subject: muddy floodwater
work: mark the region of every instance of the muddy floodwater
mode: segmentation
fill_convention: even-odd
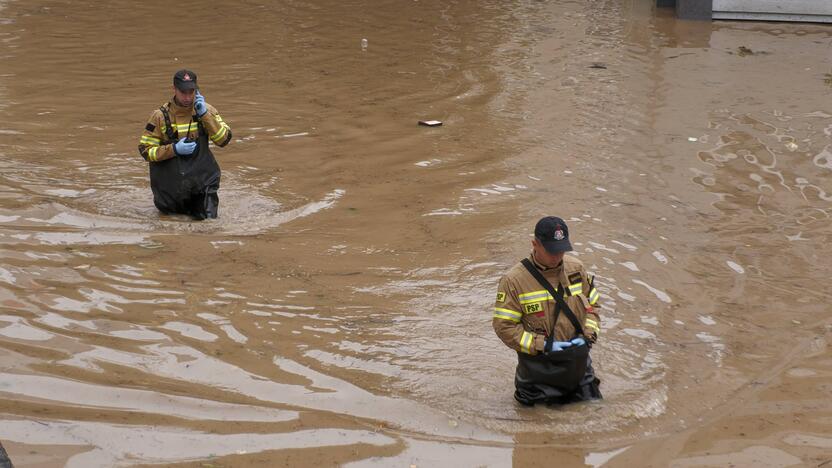
[[[16,467],[211,466],[488,467],[565,466],[822,466],[832,461],[832,318],[828,283],[832,270],[832,26],[804,24],[678,21],[649,1],[226,1],[221,3],[134,1],[0,0],[0,440]],[[566,218],[578,258],[596,275],[603,302],[601,336],[592,353],[605,400],[559,408],[520,408],[512,398],[515,357],[490,328],[497,279],[530,250],[530,230],[543,214]],[[183,66],[197,71],[202,93],[233,129],[231,145],[213,150],[223,170],[219,219],[202,222],[159,214],[153,205],[146,164],[136,149],[150,112],[172,97],[171,75]],[[442,120],[441,127],[418,126],[422,119]]]

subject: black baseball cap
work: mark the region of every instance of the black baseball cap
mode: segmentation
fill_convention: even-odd
[[[569,233],[568,228],[563,219],[553,216],[549,216],[540,219],[535,227],[534,233],[535,237],[544,247],[547,252],[554,254],[574,250],[569,240]]]
[[[197,75],[193,71],[186,69],[181,69],[174,74],[173,81],[174,86],[181,91],[185,91],[199,88],[197,87]]]

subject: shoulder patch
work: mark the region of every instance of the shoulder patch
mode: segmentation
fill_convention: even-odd
[[[155,125],[151,123],[147,123],[146,127],[144,128],[149,132],[153,132],[156,128],[156,126]]]
[[[497,302],[501,303],[505,302],[506,297],[506,293],[501,291],[497,293],[496,300]]]
[[[582,279],[581,274],[580,272],[574,272],[576,273],[569,274],[568,278],[570,284],[582,283]]]

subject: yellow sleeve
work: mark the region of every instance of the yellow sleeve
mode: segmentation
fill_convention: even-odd
[[[222,118],[218,112],[213,106],[206,104],[208,111],[200,119],[207,133],[210,140],[219,147],[224,147],[231,141],[232,135],[230,127]]]
[[[517,290],[505,276],[500,280],[492,320],[492,325],[497,335],[508,347],[520,352],[532,355],[538,354],[544,350],[545,342],[545,336],[525,330],[522,309],[518,297]]]
[[[590,306],[587,310],[586,318],[584,324],[584,328],[587,335],[594,333],[597,338],[600,334],[600,329],[601,321],[599,311],[601,307],[600,296],[595,284],[595,276],[587,273],[582,266],[582,275],[584,279],[582,287],[583,293],[586,297]]]
[[[140,139],[138,150],[141,156],[147,161],[152,163],[169,159],[175,156],[172,142],[165,142],[166,138],[162,133],[163,121],[161,111],[156,110],[150,116]]]

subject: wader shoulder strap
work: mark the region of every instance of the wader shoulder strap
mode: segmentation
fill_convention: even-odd
[[[178,131],[174,130],[171,123],[169,111],[164,106],[160,106],[160,111],[162,112],[165,124],[165,134],[170,141],[170,143],[176,142],[178,139]]]
[[[569,307],[565,302],[563,298],[564,293],[560,284],[556,291],[552,285],[531,262],[528,258],[524,258],[521,262],[529,272],[553,297],[556,302],[556,308],[555,319],[553,325],[553,337],[554,335],[554,329],[559,314],[562,309],[572,324],[575,329],[577,334],[584,335],[583,329],[576,317]]]

